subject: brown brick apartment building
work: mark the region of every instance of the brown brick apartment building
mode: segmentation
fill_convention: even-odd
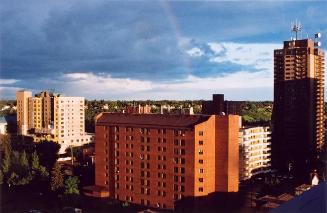
[[[291,169],[296,175],[296,177],[301,177],[310,173],[316,167],[315,163],[317,156],[317,151],[322,148],[325,141],[324,114],[324,52],[316,46],[314,41],[309,39],[285,41],[283,49],[276,49],[274,52],[274,97],[272,140],[272,160],[274,167],[280,170],[286,170]]]
[[[96,155],[95,159],[96,175],[96,188],[108,192],[101,195],[108,194],[111,198],[152,207],[173,209],[176,201],[184,197],[193,197],[204,196],[214,192],[237,192],[239,179],[238,156],[238,140],[239,116],[235,115],[223,116],[211,115],[171,115],[149,114],[131,114],[103,113],[97,116],[96,125]]]

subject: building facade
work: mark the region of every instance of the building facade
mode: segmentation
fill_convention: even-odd
[[[224,95],[222,94],[213,94],[213,100],[211,101],[202,101],[202,114],[204,114],[213,115],[211,114],[219,115],[223,114],[240,115],[242,114],[242,110],[245,105],[245,101],[230,101],[224,100]]]
[[[29,128],[28,129],[29,125],[29,103],[28,99],[33,96],[31,91],[21,90],[16,93],[17,107],[17,130],[18,134],[25,135],[26,135]]]
[[[87,134],[85,132],[84,97],[64,97],[57,94],[52,94],[46,91],[36,94],[33,98],[31,92],[25,91],[17,91],[17,120],[18,129],[25,130],[19,132],[19,134],[26,135],[33,135],[35,141],[46,140],[51,140],[59,143],[61,146],[59,153],[64,153],[67,148],[71,146],[79,146],[93,141],[93,135]]]
[[[8,124],[4,116],[0,116],[0,135],[2,135],[7,134],[7,130]]]
[[[315,167],[317,152],[324,143],[324,52],[316,47],[314,41],[309,39],[285,41],[283,49],[276,49],[274,52],[274,102],[272,122],[273,122],[272,135],[272,152],[273,164],[276,169],[292,171],[300,176],[307,174]]]
[[[256,175],[269,172],[271,171],[271,133],[268,127],[252,127],[248,128],[242,128],[240,131],[240,180],[244,180],[249,179],[253,176]]]
[[[184,115],[133,114],[103,113],[97,116],[96,125],[95,168],[95,189],[102,188],[102,192],[97,191],[93,194],[104,194],[119,200],[157,208],[174,209],[174,202],[188,196],[194,197],[205,196],[214,192],[238,192],[239,163],[238,142],[239,116],[226,116]]]

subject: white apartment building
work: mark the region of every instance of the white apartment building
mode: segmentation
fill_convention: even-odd
[[[271,136],[270,138],[271,133],[268,127],[251,127],[249,128],[241,128],[240,131],[240,174],[240,180],[245,180],[250,178],[255,175],[263,173],[269,172],[271,168]]]
[[[54,135],[58,142],[61,146],[60,153],[64,153],[67,148],[71,146],[80,146],[86,143],[90,143],[93,136],[85,133],[85,125],[84,102],[84,97],[59,97],[54,97]]]
[[[27,91],[18,91],[16,95],[17,97],[17,118],[18,124],[19,134],[34,136],[34,141],[47,140],[57,141],[61,146],[59,153],[65,153],[66,149],[72,146],[80,146],[92,142],[94,137],[93,134],[89,134],[85,133],[84,97],[63,97],[65,96],[51,94],[47,92],[42,92],[34,97],[32,97],[32,93]]]

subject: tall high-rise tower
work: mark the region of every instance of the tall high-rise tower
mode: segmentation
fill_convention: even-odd
[[[272,155],[273,165],[280,170],[293,170],[295,174],[306,174],[315,167],[315,163],[317,152],[322,146],[324,142],[324,52],[318,48],[318,42],[309,39],[296,40],[284,41],[284,49],[278,49],[274,51],[274,99],[273,118],[272,141]]]

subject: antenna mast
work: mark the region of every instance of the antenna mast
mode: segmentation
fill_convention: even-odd
[[[295,32],[295,37],[296,35],[295,40],[299,39],[298,38],[298,31],[299,33],[302,29],[302,25],[301,27],[300,21],[299,23],[297,20],[293,23],[291,23],[291,31]]]

